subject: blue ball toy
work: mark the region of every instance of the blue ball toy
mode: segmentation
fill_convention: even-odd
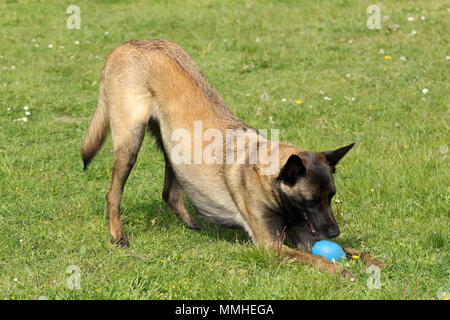
[[[346,254],[340,246],[334,242],[326,240],[322,240],[315,243],[314,244],[312,248],[312,254],[321,256],[325,258],[330,261],[334,260],[339,262],[339,261],[346,258]]]

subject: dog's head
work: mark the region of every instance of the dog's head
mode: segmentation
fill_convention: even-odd
[[[310,247],[314,242],[326,238],[332,238],[337,237],[340,233],[339,227],[334,217],[331,206],[331,201],[336,191],[333,179],[333,175],[336,165],[353,146],[355,144],[351,144],[345,147],[330,151],[324,152],[313,152],[305,151],[298,154],[291,154],[281,169],[279,174],[274,180],[279,198],[280,206],[280,210],[284,217],[286,225],[287,234],[298,247]]]

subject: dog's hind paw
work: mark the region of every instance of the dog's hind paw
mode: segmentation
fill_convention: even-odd
[[[114,245],[118,247],[124,248],[128,248],[130,245],[129,241],[128,240],[125,236],[123,236],[118,239],[113,239],[111,240]]]

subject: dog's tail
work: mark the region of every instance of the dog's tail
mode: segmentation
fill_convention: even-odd
[[[101,81],[100,86],[99,98],[96,110],[95,111],[90,122],[83,141],[81,149],[81,155],[83,162],[85,170],[98,151],[102,146],[110,126],[108,109],[106,99],[105,90],[103,85],[103,81]]]

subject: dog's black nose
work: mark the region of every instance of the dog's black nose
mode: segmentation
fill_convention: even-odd
[[[339,228],[336,224],[336,226],[328,226],[325,231],[326,236],[329,238],[334,238],[338,236],[339,236],[340,232]]]

